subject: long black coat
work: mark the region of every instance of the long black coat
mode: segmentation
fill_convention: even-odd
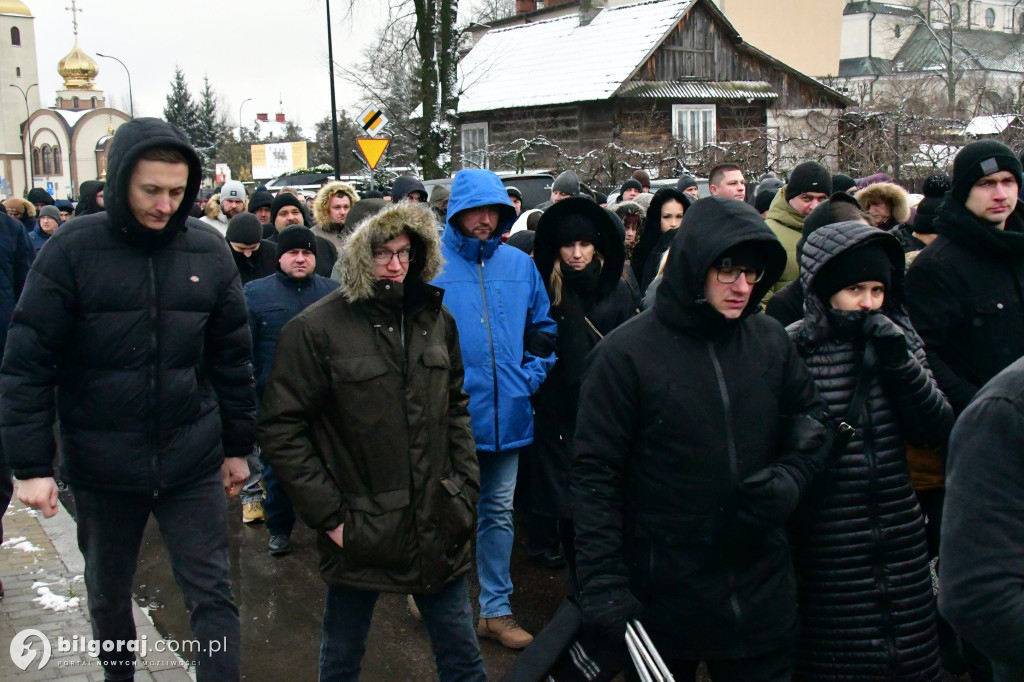
[[[877,241],[888,249],[895,270],[882,312],[905,328],[916,353],[897,369],[877,369],[872,377],[859,432],[818,478],[811,493],[791,520],[791,543],[797,578],[801,631],[794,655],[795,680],[934,680],[939,674],[935,610],[922,513],[910,484],[904,441],[923,448],[944,444],[952,425],[952,410],[927,368],[922,347],[901,306],[903,249],[895,238],[868,225],[841,223],[819,229],[808,237],[801,253],[802,288],[808,292],[805,317],[789,329],[836,423],[846,420],[863,361],[865,341],[859,330],[865,313],[834,311],[813,292],[813,279],[830,259],[854,246]]]
[[[57,231],[35,260],[14,315],[0,377],[4,445],[16,478],[51,477],[55,452],[53,429],[55,402],[61,425],[63,474],[72,483],[96,488],[148,493],[178,487],[217,471],[225,457],[250,454],[255,440],[255,395],[251,363],[251,341],[238,273],[222,235],[187,217],[201,178],[200,161],[182,132],[161,120],[146,118],[124,124],[112,142],[105,195],[107,212],[75,218]],[[130,177],[143,150],[159,145],[173,146],[189,160],[189,182],[178,210],[162,230],[151,230],[135,222],[126,195]]]
[[[832,433],[823,423],[826,409],[794,347],[777,321],[752,313],[785,264],[785,253],[755,211],[738,201],[706,198],[731,216],[724,220],[703,221],[700,201],[688,212],[673,248],[655,306],[613,331],[596,347],[580,393],[572,487],[579,577],[584,603],[608,590],[630,589],[644,606],[643,622],[660,652],[680,659],[739,658],[777,650],[793,643],[796,633],[796,586],[784,528],[757,531],[737,519],[739,482],[773,464],[782,465],[804,491],[824,464]],[[761,244],[769,263],[765,277],[757,284],[741,320],[730,322],[703,300],[704,278],[714,260],[731,246],[749,241]]]
[[[34,250],[20,222],[5,214],[0,214],[0,359],[2,359],[8,331],[16,303],[22,292],[30,266],[34,257]]]
[[[1024,354],[1024,205],[1019,203],[1007,221],[1005,232],[980,220],[947,195],[934,221],[940,236],[920,253],[909,268],[906,279],[908,307],[912,323],[924,341],[929,364],[939,385],[958,414],[964,409],[981,386]]]

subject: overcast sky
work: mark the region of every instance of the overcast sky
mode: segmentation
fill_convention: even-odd
[[[96,57],[97,51],[121,59],[130,70],[135,116],[161,116],[176,65],[182,68],[194,97],[201,91],[204,74],[208,76],[224,107],[231,125],[237,125],[240,105],[250,96],[242,111],[247,124],[259,113],[283,112],[310,136],[317,121],[330,114],[330,88],[327,51],[325,0],[135,0],[78,0],[79,46],[99,64],[98,87],[106,92],[109,103],[128,112],[128,85],[124,69],[114,60]],[[53,106],[62,81],[55,67],[73,44],[70,0],[24,0],[35,17],[41,105]],[[345,17],[350,0],[331,0],[334,58],[338,64],[354,67],[384,17],[385,0],[356,0],[353,16]],[[354,116],[360,94],[336,74],[336,103]],[[462,0],[464,12],[473,4],[470,0]]]

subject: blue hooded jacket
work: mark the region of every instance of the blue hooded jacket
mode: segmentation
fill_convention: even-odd
[[[465,372],[464,388],[470,397],[469,409],[477,448],[483,451],[498,451],[519,448],[533,441],[533,421],[530,397],[538,389],[556,360],[553,350],[557,327],[549,313],[549,298],[539,273],[529,256],[516,248],[501,245],[500,236],[514,221],[516,216],[504,186],[495,174],[487,170],[469,169],[458,172],[453,181],[442,245],[445,267],[432,283],[446,291],[445,304],[457,322]],[[499,226],[487,241],[464,236],[452,219],[462,210],[489,205],[499,205]]]

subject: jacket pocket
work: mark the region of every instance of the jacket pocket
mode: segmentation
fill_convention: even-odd
[[[475,528],[476,518],[476,509],[466,493],[464,481],[460,475],[454,475],[450,477],[441,477],[440,482],[444,492],[442,496],[444,503],[441,509],[442,518],[441,523],[444,532],[445,552],[450,558],[456,556],[470,539]]]
[[[331,364],[332,372],[332,379],[337,383],[366,381],[385,374],[389,372],[389,366],[385,358],[379,355],[369,355],[358,357],[352,357],[341,360],[332,360]]]
[[[389,569],[405,569],[413,559],[410,549],[411,520],[410,515],[410,498],[408,489],[397,490],[373,493],[369,495],[346,495],[345,500],[347,507],[345,514],[342,551],[347,562],[355,566]]]
[[[439,344],[427,346],[422,353],[421,358],[423,365],[427,367],[448,369],[450,365],[448,350],[445,346]]]

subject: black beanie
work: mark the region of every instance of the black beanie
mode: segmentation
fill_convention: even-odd
[[[620,189],[620,197],[626,190],[631,188],[636,190],[639,192],[643,192],[643,187],[638,180],[631,178],[623,183]]]
[[[271,215],[270,222],[275,223],[278,212],[285,206],[293,206],[298,207],[303,216],[303,221],[305,224],[305,216],[306,216],[304,203],[299,197],[287,192],[280,192],[274,199],[271,205]]]
[[[928,177],[923,184],[921,193],[927,198],[943,199],[945,195],[952,187],[951,180],[947,174],[943,173],[939,173]]]
[[[266,207],[271,207],[273,203],[274,197],[267,191],[257,191],[250,197],[248,205],[248,211],[252,213],[261,208]]]
[[[754,202],[754,207],[759,213],[763,213],[769,209],[778,191],[777,187],[776,189],[763,189],[757,193]]]
[[[1022,165],[1020,159],[1003,143],[993,140],[982,140],[969,143],[956,155],[953,165],[951,196],[961,203],[965,203],[974,184],[983,177],[1001,171],[1009,171],[1014,175],[1019,189],[1022,181]]]
[[[856,246],[837,255],[825,263],[812,281],[812,288],[822,301],[826,302],[837,292],[849,286],[866,281],[879,281],[888,289],[892,276],[893,265],[888,253],[882,244],[874,240],[868,243]]]
[[[785,196],[788,201],[806,192],[823,193],[827,195],[832,195],[832,176],[825,167],[813,160],[799,164],[790,174],[786,188]]]
[[[851,188],[856,187],[856,181],[851,176],[840,173],[832,175],[832,193],[841,192],[846,192]]]
[[[507,241],[507,244],[516,248],[528,254],[532,254],[534,249],[535,237],[535,232],[528,230],[523,230],[510,236]]]
[[[592,220],[588,216],[577,214],[571,214],[564,217],[559,223],[555,233],[558,245],[563,246],[580,241],[596,244],[598,240],[598,231]]]
[[[676,187],[677,191],[683,192],[689,187],[697,187],[698,185],[696,180],[693,176],[689,175],[684,175],[677,180]]]
[[[227,241],[239,244],[250,245],[260,243],[262,236],[262,225],[257,217],[251,213],[245,212],[240,212],[230,219],[226,231],[226,237]]]
[[[43,188],[34,188],[27,194],[27,199],[30,203],[35,204],[54,205],[54,198]]]
[[[580,192],[580,181],[576,173],[570,170],[566,170],[559,175],[553,182],[551,188],[552,191],[558,191],[573,197],[579,196]]]
[[[802,229],[802,238],[805,239],[816,230],[826,225],[856,219],[851,215],[836,216],[835,208],[836,204],[845,203],[859,215],[863,214],[856,198],[846,192],[836,191],[827,200],[822,202],[805,217]]]
[[[277,238],[278,258],[293,249],[306,249],[315,253],[316,249],[315,236],[309,228],[301,225],[293,225],[280,232]]]
[[[714,267],[740,267],[753,268],[760,271],[765,268],[765,255],[763,245],[758,242],[747,241],[739,243],[721,254],[714,263]]]

